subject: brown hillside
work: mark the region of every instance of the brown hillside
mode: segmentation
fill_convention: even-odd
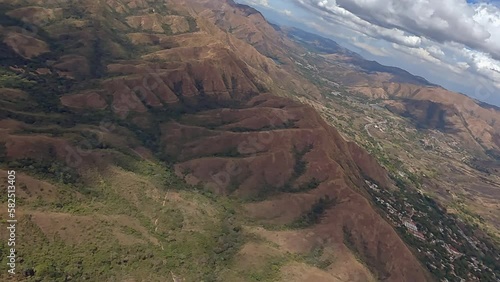
[[[299,97],[320,103],[326,100],[303,68],[297,66],[308,63],[300,56],[306,50],[272,27],[256,9],[227,0],[211,1],[178,0],[174,1],[132,0],[87,1],[79,5],[73,0],[59,10],[55,10],[56,4],[36,0],[12,2],[18,6],[29,2],[30,8],[14,7],[12,17],[29,16],[29,21],[35,23],[42,14],[52,19],[44,24],[44,33],[25,39],[34,44],[19,45],[20,32],[11,27],[1,30],[9,57],[22,70],[8,71],[4,77],[17,79],[20,85],[7,85],[1,93],[2,111],[0,121],[0,157],[11,165],[30,168],[34,171],[31,182],[42,172],[63,180],[77,174],[84,200],[92,201],[87,210],[74,203],[59,207],[53,198],[56,188],[43,181],[27,186],[24,196],[31,206],[31,221],[40,231],[37,236],[48,237],[60,235],[60,241],[83,245],[92,233],[81,228],[85,225],[107,224],[107,235],[126,246],[153,244],[155,249],[167,249],[182,240],[173,233],[182,231],[182,238],[196,238],[190,233],[203,229],[196,218],[210,217],[212,213],[194,199],[182,199],[171,193],[163,197],[149,182],[169,169],[203,195],[209,190],[220,200],[215,207],[225,209],[224,200],[240,203],[245,220],[241,225],[255,225],[244,231],[281,246],[266,251],[262,244],[247,241],[228,246],[225,235],[220,236],[215,252],[230,250],[240,262],[219,256],[236,264],[225,267],[239,269],[231,277],[239,277],[247,264],[260,267],[259,257],[303,255],[316,248],[331,249],[334,260],[320,268],[294,258],[282,261],[281,277],[304,270],[303,279],[362,281],[433,281],[425,268],[383,215],[383,211],[372,201],[365,179],[377,183],[383,191],[396,190],[388,173],[370,153],[353,142],[348,142],[312,108],[290,99]],[[478,108],[477,121],[462,108],[452,106],[445,100],[428,101],[436,89],[375,82],[392,78],[385,74],[363,75],[348,71],[340,78],[352,89],[379,98],[403,97],[420,103],[388,101],[386,106],[399,115],[407,116],[429,127],[456,134],[472,143],[471,132],[481,134],[483,146],[497,147],[494,122],[482,130],[470,128],[472,123],[482,127],[485,117],[494,114]],[[155,219],[175,220],[177,215],[165,207],[168,197],[187,210],[180,224],[158,227]],[[323,201],[328,203],[317,220],[304,227],[293,226]],[[148,170],[147,162],[163,161],[170,166],[156,171]],[[319,65],[305,69],[325,68],[325,74],[337,73],[346,67],[332,64],[339,69]],[[154,184],[163,190],[174,184],[173,175]],[[107,196],[100,202],[86,187],[98,187],[97,191]],[[108,208],[124,211],[126,217],[107,216]],[[183,255],[171,269],[196,259]],[[143,206],[146,213],[136,211],[148,197],[154,199],[154,204]],[[30,194],[48,198],[40,204],[30,198]],[[83,222],[64,228],[63,222],[73,219]],[[228,234],[247,228],[230,226]],[[11,103],[28,97],[34,101],[28,103]],[[129,233],[114,228],[119,221]],[[67,174],[57,174],[61,167],[68,167]],[[211,262],[200,260],[199,264],[209,267]],[[139,168],[134,166],[137,158],[143,162]],[[86,214],[71,215],[84,209]],[[145,186],[149,195],[141,195]],[[44,55],[39,60],[24,61]],[[44,196],[42,188],[51,190]],[[197,236],[201,243],[209,240]],[[55,208],[43,210],[43,205]]]
[[[318,238],[329,239],[338,244],[347,244],[344,240],[345,231],[352,236],[354,247],[373,271],[384,281],[426,281],[426,274],[412,254],[388,224],[374,210],[362,191],[364,177],[375,179],[388,188],[390,184],[385,171],[362,149],[351,143],[345,142],[334,129],[326,125],[312,108],[270,96],[259,96],[237,109],[220,109],[187,116],[179,121],[163,124],[163,139],[165,153],[179,161],[176,167],[179,175],[194,183],[202,183],[222,194],[235,194],[246,198],[270,196],[267,200],[247,205],[248,212],[254,217],[277,224],[287,224],[308,210],[315,201],[326,195],[334,199],[336,204],[330,208],[321,223],[314,229],[316,236],[310,238],[311,243]],[[311,190],[300,190],[314,178],[321,181],[318,187]],[[299,176],[295,170],[299,162],[307,162],[306,168]],[[291,189],[301,192],[291,194],[280,192],[289,184]],[[301,160],[296,158],[299,151],[305,152]]]

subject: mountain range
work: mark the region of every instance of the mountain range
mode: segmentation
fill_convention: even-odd
[[[228,0],[95,0],[82,1],[0,0],[0,173],[3,185],[7,185],[7,171],[16,170],[18,236],[16,276],[7,274],[7,234],[1,234],[1,279],[5,281],[432,281],[498,281],[500,277],[500,175],[498,171],[500,154],[500,110],[448,90],[400,69],[368,61],[331,40],[294,28],[271,25],[257,9]],[[1,209],[2,221],[8,219],[7,209]],[[2,205],[7,205],[7,194],[0,195]]]

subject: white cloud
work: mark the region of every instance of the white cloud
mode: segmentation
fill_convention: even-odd
[[[370,45],[366,43],[360,42],[355,42],[352,44],[372,54],[377,56],[384,57],[389,56],[389,53],[383,48],[377,48]]]
[[[485,18],[477,15],[476,9],[488,4],[482,4],[478,6],[469,5],[465,0],[443,0],[439,1],[417,0],[307,0],[308,4],[328,12],[335,14],[340,10],[352,17],[368,22],[373,25],[386,29],[395,29],[407,32],[416,36],[424,36],[439,42],[453,41],[476,47],[480,46],[488,40],[491,36],[490,29],[493,27],[489,24],[481,23],[474,17]],[[487,12],[485,8],[482,8],[483,14],[491,15],[492,9],[491,6]]]
[[[445,54],[441,49],[440,47],[436,46],[433,45],[433,46],[428,47],[426,50],[429,54],[435,58],[439,59],[444,57],[445,55]]]
[[[319,17],[335,25],[340,25],[357,33],[361,33],[372,38],[385,41],[396,50],[420,59],[425,63],[434,65],[457,74],[466,75],[471,79],[480,77],[486,79],[493,84],[500,87],[500,8],[492,4],[484,3],[471,4],[463,0],[442,0],[438,1],[424,0],[297,0],[295,1]],[[351,41],[351,43],[375,55],[382,56],[365,43],[357,41]]]
[[[322,9],[315,11],[321,13],[322,17],[338,24],[341,24],[351,29],[368,35],[377,38],[382,38],[392,42],[396,42],[403,45],[411,47],[415,47],[419,46],[421,42],[421,37],[407,33],[402,30],[395,28],[387,28],[375,25],[361,18],[347,10],[335,4],[335,1],[328,1],[324,0],[317,3],[317,7]],[[308,6],[314,9],[314,7]]]
[[[491,57],[484,53],[474,51],[464,48],[461,53],[469,60],[469,65],[471,66],[471,70],[484,77],[493,81],[495,84],[500,86],[500,62],[491,58]]]
[[[393,44],[393,48],[400,50],[408,54],[414,55],[415,56],[425,61],[433,63],[438,65],[442,65],[442,62],[438,59],[431,55],[428,50],[427,50],[423,48],[410,48],[396,44]]]
[[[269,2],[268,0],[247,0],[245,1],[249,3],[247,4],[253,5],[266,7],[270,7]]]

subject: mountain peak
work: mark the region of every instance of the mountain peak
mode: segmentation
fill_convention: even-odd
[[[407,146],[427,158],[415,137],[422,133],[411,127],[413,122],[425,123],[429,131],[478,150],[497,148],[496,125],[486,118],[497,116],[491,109],[450,106],[443,89],[429,85],[408,73],[367,61],[331,41],[295,29],[277,28],[268,23],[256,9],[227,0],[146,0],[72,1],[60,8],[55,1],[26,0],[2,6],[0,37],[0,169],[5,177],[8,171],[16,170],[19,237],[31,239],[16,241],[16,269],[15,280],[63,281],[68,280],[185,281],[433,281],[453,274],[434,269],[433,264],[458,270],[454,277],[494,277],[498,251],[481,231],[447,213],[441,205],[420,190],[431,186],[437,192],[444,181],[425,178],[421,166],[431,175],[430,164],[410,167],[392,156],[408,157]],[[477,257],[484,272],[475,274],[464,261],[450,259],[445,247],[464,255],[463,259]],[[465,171],[461,177],[472,177],[469,168],[453,159],[450,171]],[[469,150],[450,145],[452,158]],[[480,190],[493,193],[482,179]],[[1,272],[0,280],[9,279],[7,271]],[[440,237],[446,245],[433,245]],[[434,164],[441,155],[432,153]],[[470,139],[475,132],[481,141]],[[412,232],[404,223],[419,229]],[[45,15],[51,20],[39,22]]]

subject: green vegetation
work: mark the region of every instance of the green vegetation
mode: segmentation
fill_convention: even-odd
[[[369,112],[363,110],[364,101],[358,101],[354,96],[351,103],[335,96],[331,99],[341,106],[331,105],[328,111],[329,121],[337,126],[341,131],[361,145],[386,168],[400,191],[391,191],[382,188],[381,192],[373,189],[368,190],[384,217],[390,218],[402,239],[415,250],[417,256],[433,275],[440,279],[446,278],[450,281],[458,281],[460,276],[467,280],[470,273],[482,281],[495,281],[493,273],[498,272],[494,266],[499,264],[499,257],[493,254],[498,250],[487,236],[481,235],[480,225],[483,219],[472,213],[459,203],[455,203],[455,209],[459,212],[458,217],[446,213],[445,208],[436,202],[433,197],[417,193],[423,182],[422,173],[416,172],[410,172],[407,165],[401,161],[395,152],[413,152],[412,141],[422,140],[424,134],[417,131],[407,131],[407,126],[402,122],[389,119],[385,116],[379,115],[371,116]],[[378,140],[368,134],[365,129],[354,121],[368,115],[373,120],[385,119],[384,133],[387,137],[398,131],[404,135],[403,139],[395,138],[388,141],[382,139]],[[401,224],[401,218],[410,217],[412,208],[415,212],[412,219],[424,236],[425,240],[419,239]],[[354,253],[360,251],[358,255],[361,261],[375,261],[371,259],[362,257],[362,242],[353,242],[348,230],[344,230],[346,245],[350,246]],[[464,255],[459,259],[454,259],[445,247],[444,243],[455,248]],[[436,176],[437,171],[425,169],[426,177]],[[346,111],[341,114],[336,114],[333,110],[341,107],[348,107]],[[355,115],[359,112],[360,116],[348,118],[346,112]],[[478,263],[474,262],[471,257],[477,258]],[[390,204],[393,209],[388,209],[386,204]],[[395,210],[398,214],[390,214]],[[380,277],[386,274],[378,273]]]
[[[16,106],[24,111],[59,112],[65,112],[65,110],[60,107],[59,100],[60,96],[70,90],[71,86],[71,80],[56,76],[57,75],[40,75],[29,72],[26,72],[17,74],[5,68],[0,68],[0,87],[19,89],[28,93],[36,104],[30,103],[26,103],[26,105]]]
[[[306,154],[312,150],[313,146],[311,144],[306,146],[303,150],[298,150],[298,149],[294,147],[294,152],[295,160],[294,171],[292,177],[292,181],[296,180],[297,179],[305,173],[307,167],[307,163],[303,158]]]
[[[412,218],[419,230],[424,235],[425,240],[418,239],[401,224],[397,225],[396,229],[407,244],[418,250],[419,258],[438,279],[456,280],[460,277],[465,279],[471,273],[483,281],[495,281],[495,275],[500,269],[500,263],[498,255],[498,248],[487,236],[479,234],[476,220],[480,220],[458,207],[468,218],[473,218],[470,222],[464,221],[454,215],[448,214],[446,209],[429,196],[418,192],[410,186],[411,182],[396,178],[400,191],[377,190],[369,189],[370,194],[375,198],[382,199],[396,210],[400,212],[402,217],[409,217],[408,206],[414,210]],[[387,209],[387,205],[377,201],[379,207],[393,222],[400,222],[398,215],[390,214]],[[458,250],[462,255],[458,258],[454,258],[444,246],[450,246]],[[477,259],[478,263],[471,259]]]
[[[19,238],[30,238],[20,242],[18,252],[20,273],[29,281],[125,281],[130,279],[165,282],[173,272],[188,281],[222,281],[220,274],[233,263],[235,255],[249,238],[242,226],[246,222],[237,200],[214,195],[200,187],[187,185],[168,165],[140,159],[125,146],[114,148],[102,143],[92,131],[76,129],[75,125],[97,125],[105,119],[131,130],[135,145],[141,144],[155,152],[161,152],[159,124],[179,117],[182,113],[217,107],[222,105],[206,97],[202,79],[194,82],[202,97],[199,105],[175,110],[150,108],[147,115],[131,114],[124,120],[115,117],[111,110],[73,113],[60,105],[60,96],[88,89],[102,89],[101,80],[107,78],[106,65],[117,60],[137,58],[151,49],[134,47],[123,30],[128,16],[144,10],[140,6],[125,15],[103,8],[97,20],[74,0],[63,7],[66,19],[86,19],[92,40],[83,43],[71,33],[60,40],[52,39],[44,29],[37,29],[35,34],[50,45],[51,51],[31,60],[22,58],[0,42],[0,88],[16,88],[29,94],[32,102],[20,103],[16,107],[1,109],[0,118],[12,118],[32,125],[19,134],[41,134],[64,138],[76,144],[90,144],[87,148],[104,154],[113,166],[87,171],[83,168],[73,169],[54,158],[55,148],[48,149],[47,155],[15,160],[7,159],[5,143],[0,144],[0,160],[3,168],[18,170],[55,185],[54,191],[35,190],[45,196],[33,196],[25,183],[18,187],[29,195],[17,202],[25,215],[19,219]],[[414,219],[420,230],[435,241],[442,240],[467,255],[452,262],[442,244],[432,244],[418,240],[404,228],[396,228],[408,244],[421,251],[420,258],[438,278],[454,279],[471,273],[483,281],[494,279],[490,272],[498,272],[498,249],[487,240],[475,234],[477,223],[483,221],[458,203],[457,208],[466,222],[449,215],[432,198],[416,193],[408,187],[420,186],[420,177],[405,170],[403,163],[392,157],[349,116],[337,119],[345,133],[354,138],[362,135],[366,147],[391,173],[400,189],[392,194],[398,210],[405,211],[404,203],[410,203],[418,213]],[[322,181],[315,178],[304,180],[307,169],[306,155],[313,147],[309,145],[302,149],[294,149],[295,162],[292,175],[283,187],[264,186],[253,200],[261,200],[275,193],[301,193],[317,188]],[[78,75],[74,80],[54,74],[39,75],[34,72],[39,67],[52,67],[63,54],[79,54],[89,59],[90,75]],[[327,211],[336,204],[336,199],[325,196],[315,201],[310,210],[284,228],[307,228],[319,223]],[[290,260],[285,256],[273,256],[264,267],[246,271],[243,275],[250,281],[273,281],[279,279],[279,269]],[[324,270],[331,264],[320,246],[302,257],[302,261]],[[330,98],[353,113],[363,113],[345,89],[339,87],[340,97]],[[12,7],[0,4],[0,25],[24,27],[27,31],[35,33],[35,28],[3,14]],[[321,77],[311,65],[300,69],[304,75],[323,89],[331,89],[331,82]],[[295,128],[294,120],[265,127],[256,130],[237,127],[230,130],[237,132],[260,131]],[[149,0],[149,13],[178,14],[168,8],[163,0]],[[236,77],[223,75],[224,84],[237,96],[240,82]],[[477,272],[470,267],[470,257],[480,258],[492,271]],[[5,274],[7,246],[0,241],[0,271]],[[183,82],[175,82],[173,90],[183,104],[186,100]],[[344,242],[358,254],[354,240],[349,230],[344,229]],[[189,32],[200,31],[196,18],[184,14],[189,25]],[[242,156],[235,147],[214,156],[232,158]],[[138,117],[146,117],[152,127],[142,128],[132,121]],[[170,25],[162,25],[165,35],[174,34]],[[161,159],[171,164],[176,160],[172,156],[162,155]],[[230,184],[230,190],[238,189],[240,183],[233,179]],[[258,92],[268,92],[265,86],[256,84]],[[8,66],[19,66],[20,71],[11,71]],[[6,197],[0,195],[0,202],[5,205]],[[372,194],[387,200],[387,195]],[[433,265],[443,265],[437,270]],[[280,64],[279,58],[272,58]],[[453,265],[456,275],[451,272]]]
[[[296,188],[292,188],[291,184],[288,184],[291,182],[287,182],[284,187],[283,186],[280,190],[281,192],[292,193],[301,193],[316,189],[321,183],[321,181],[313,177],[310,181],[305,183],[301,185]]]
[[[303,256],[303,261],[308,264],[324,270],[325,269],[333,263],[333,261],[329,258],[325,258],[324,255],[324,247],[316,247],[307,254]]]
[[[284,129],[297,128],[294,121],[293,120],[289,120],[285,122],[280,124],[274,125],[267,125],[263,127],[256,129],[247,128],[243,127],[238,127],[230,128],[229,131],[236,132],[254,132],[267,131]]]
[[[1,142],[3,143],[0,143],[0,163],[4,163],[7,159],[6,153],[7,155],[5,143]]]
[[[174,34],[169,24],[162,24],[162,29],[163,29],[165,34],[168,35],[172,35]]]
[[[24,259],[17,264],[29,281],[48,281],[52,282],[74,280],[122,281],[128,277],[138,279],[148,277],[148,281],[164,281],[170,277],[171,272],[189,281],[220,281],[219,273],[228,267],[239,248],[247,239],[240,226],[241,220],[236,203],[229,199],[215,196],[186,184],[171,171],[160,164],[144,161],[135,161],[129,176],[135,184],[129,185],[122,177],[107,175],[105,179],[97,172],[93,172],[95,183],[85,183],[84,187],[90,191],[76,200],[75,193],[79,190],[78,186],[58,184],[63,197],[55,202],[24,203],[20,208],[27,211],[29,209],[44,211],[43,216],[49,218],[57,213],[66,217],[64,225],[49,225],[40,230],[38,218],[26,215],[20,220],[18,237],[31,239],[20,241],[18,248],[18,256]],[[179,198],[166,197],[166,205],[151,196],[154,191],[178,194]],[[5,256],[2,256],[0,270],[6,273]],[[3,242],[0,246],[0,253],[6,253],[7,247]],[[134,201],[135,196],[139,202]]]
[[[346,247],[347,246],[349,248],[358,259],[360,261],[361,261],[359,252],[355,244],[354,238],[353,237],[352,232],[347,226],[343,226],[343,241]]]
[[[306,228],[318,223],[319,223],[326,210],[332,207],[336,204],[336,200],[331,198],[327,195],[326,195],[318,200],[313,205],[309,211],[293,222],[289,224],[289,228],[295,229]]]
[[[295,162],[292,175],[290,179],[286,182],[284,186],[279,189],[280,192],[297,193],[306,192],[314,189],[318,187],[321,182],[317,179],[313,178],[308,182],[301,185],[297,187],[293,187],[298,178],[302,176],[306,171],[307,167],[307,163],[304,159],[305,155],[312,150],[313,146],[310,144],[301,150],[294,147],[293,153],[295,158]]]
[[[244,275],[248,280],[245,281],[278,281],[280,273],[280,268],[289,260],[285,257],[277,256],[271,258],[267,260],[263,267],[258,269],[253,269],[245,272]]]
[[[234,147],[233,148],[229,148],[229,149],[223,152],[214,154],[213,156],[215,157],[228,158],[236,158],[241,157],[244,155],[239,152],[238,148]]]
[[[186,19],[188,23],[189,27],[189,32],[195,32],[199,31],[199,28],[195,18],[194,18],[191,16],[186,16]]]
[[[315,178],[310,179],[308,182],[303,183],[299,185],[296,185],[296,180],[303,175],[306,171],[307,167],[307,163],[304,159],[305,155],[313,149],[312,145],[307,145],[301,151],[294,147],[293,152],[295,158],[295,162],[292,175],[286,182],[283,186],[277,187],[266,182],[258,192],[258,193],[246,199],[246,201],[251,202],[261,201],[271,196],[276,195],[280,193],[303,193],[314,189],[318,187],[321,183],[321,181]]]
[[[97,31],[96,34],[96,38],[92,40],[92,45],[91,52],[92,54],[89,59],[89,63],[92,77],[96,78],[100,78],[103,77],[106,71],[105,68],[104,57],[105,59],[108,55],[104,49],[103,43],[101,39],[97,36]]]
[[[78,174],[75,170],[60,162],[55,160],[41,159],[25,158],[13,161],[9,161],[4,166],[10,169],[14,169],[28,173],[38,177],[42,179],[53,180],[56,182],[64,184],[74,184],[78,183],[80,179]]]
[[[23,77],[18,75],[13,72],[6,69],[0,68],[0,88],[10,88],[25,89],[29,89],[33,87],[36,83]]]

